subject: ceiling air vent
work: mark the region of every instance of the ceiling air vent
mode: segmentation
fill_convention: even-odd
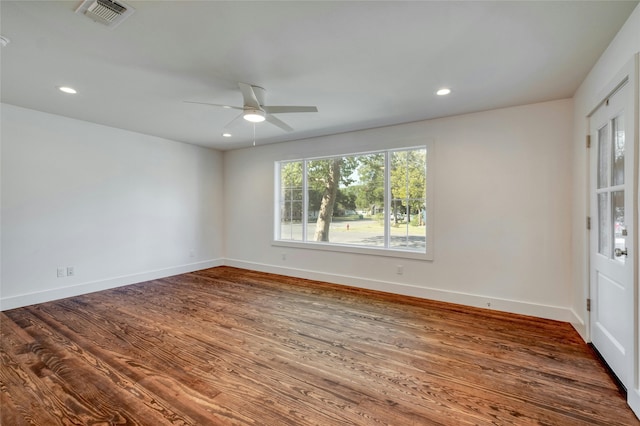
[[[81,13],[93,20],[104,25],[114,28],[121,23],[121,22],[135,12],[135,9],[123,3],[110,0],[84,0],[76,10],[76,13]]]

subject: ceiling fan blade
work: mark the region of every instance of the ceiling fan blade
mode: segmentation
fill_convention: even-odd
[[[243,110],[243,108],[234,106],[219,104],[208,103],[204,102],[188,101],[184,101],[182,102],[189,103],[198,104],[212,106],[221,107],[226,109],[230,109]]]
[[[252,86],[248,84],[244,83],[238,83],[243,96],[244,102],[244,106],[248,106],[257,109],[261,109],[260,104],[255,94]]]
[[[242,113],[238,115],[232,120],[224,126],[224,129],[228,129],[232,127],[234,125],[241,119],[243,118],[244,113]]]
[[[278,113],[289,113],[310,112],[318,112],[317,107],[313,106],[262,106],[263,110],[269,114]]]
[[[294,131],[293,130],[293,128],[292,128],[288,125],[279,119],[271,115],[267,115],[266,117],[266,121],[288,132]]]

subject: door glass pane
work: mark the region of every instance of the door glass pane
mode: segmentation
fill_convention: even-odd
[[[615,191],[611,193],[612,205],[612,213],[614,236],[614,248],[625,250],[626,244],[625,212],[624,205],[624,191]],[[614,257],[618,262],[625,263],[626,256]]]
[[[610,209],[609,208],[609,202],[608,193],[599,193],[598,197],[598,249],[599,253],[610,258],[612,252],[610,247],[611,231],[609,216]]]
[[[613,162],[612,185],[619,185],[624,184],[624,169],[625,147],[624,116],[620,116],[612,119],[613,141]]]
[[[610,156],[611,148],[609,134],[609,125],[607,124],[598,131],[598,188],[608,187],[610,166]]]

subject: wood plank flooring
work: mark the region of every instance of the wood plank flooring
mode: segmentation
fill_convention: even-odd
[[[296,425],[640,425],[602,365],[569,324],[435,302],[226,267],[221,267],[8,311],[1,313],[0,419],[3,425]]]

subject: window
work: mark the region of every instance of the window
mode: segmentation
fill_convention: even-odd
[[[303,245],[307,247],[343,251],[370,253],[406,257],[431,258],[430,210],[428,192],[427,147],[418,147],[332,157],[328,157],[276,162],[276,208],[275,243],[279,245]]]

